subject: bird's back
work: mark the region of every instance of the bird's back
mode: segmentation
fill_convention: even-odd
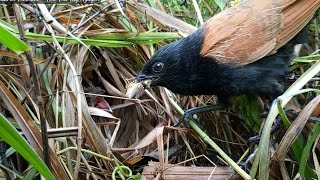
[[[204,25],[204,39],[201,51],[202,56],[216,59],[220,63],[232,63],[241,66],[252,63],[268,55],[274,54],[280,48],[286,44],[300,32],[309,22],[320,5],[320,0],[268,0],[264,1],[256,0],[245,0],[238,5],[233,7],[232,7],[225,11],[218,14],[207,21]]]
[[[148,79],[152,81],[151,85],[158,86],[163,86],[178,94],[189,95],[217,95],[221,97],[225,97],[243,94],[251,94],[267,96],[277,96],[284,90],[283,81],[293,54],[293,45],[299,43],[304,43],[306,38],[303,33],[299,33],[306,26],[313,16],[320,5],[320,0],[243,0],[241,3],[222,12],[209,19],[205,24],[196,31],[187,37],[179,40],[163,47],[151,58],[140,73],[137,79],[141,81]],[[154,70],[155,65],[161,65],[162,70]]]

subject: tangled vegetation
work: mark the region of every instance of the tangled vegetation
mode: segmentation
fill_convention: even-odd
[[[110,0],[92,4],[72,4],[68,3],[46,4],[1,4],[0,9],[0,59],[0,178],[21,179],[30,179],[39,178],[40,174],[48,179],[110,179],[171,178],[168,169],[178,167],[186,167],[182,170],[171,170],[174,175],[196,176],[198,171],[193,172],[187,167],[212,167],[203,177],[219,177],[218,172],[226,177],[236,177],[229,165],[244,177],[253,176],[263,180],[268,177],[284,179],[313,178],[320,178],[319,158],[320,154],[319,89],[319,16],[315,17],[308,27],[311,36],[310,43],[296,47],[296,57],[293,61],[288,79],[288,90],[272,103],[266,99],[243,96],[235,98],[232,107],[226,110],[202,114],[199,118],[200,130],[192,120],[190,126],[173,127],[185,109],[216,103],[217,99],[213,96],[204,96],[190,97],[175,95],[163,88],[144,89],[133,82],[136,74],[157,49],[165,44],[185,36],[192,32],[207,19],[237,2],[219,0],[185,1],[161,1],[157,0],[131,1]],[[261,135],[254,140],[250,137]],[[235,162],[232,166],[229,161]]]

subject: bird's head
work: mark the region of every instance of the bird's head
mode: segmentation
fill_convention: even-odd
[[[139,81],[149,81],[151,82],[150,86],[163,86],[167,87],[173,79],[175,81],[178,77],[180,73],[183,73],[183,68],[182,70],[183,65],[180,53],[181,46],[181,42],[179,41],[175,41],[177,42],[174,42],[164,46],[155,53],[148,62],[144,65],[142,69],[139,73],[136,78]]]
[[[200,55],[199,55],[202,42],[202,32],[203,31],[199,30],[185,38],[179,40],[166,45],[159,49],[143,67],[137,76],[136,79],[141,82],[142,81],[146,82],[145,84],[153,86],[162,86],[167,88],[176,93],[183,94],[188,94],[190,89],[194,85],[193,82],[197,77],[197,71]]]

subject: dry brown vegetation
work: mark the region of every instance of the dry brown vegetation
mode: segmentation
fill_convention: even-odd
[[[138,178],[144,167],[149,165],[155,167],[154,178],[165,178],[163,171],[173,166],[222,166],[219,171],[225,170],[226,176],[231,177],[230,169],[224,166],[229,166],[213,148],[209,146],[187,125],[177,128],[171,127],[181,116],[173,102],[184,109],[216,103],[217,98],[208,96],[190,97],[174,95],[163,88],[144,89],[132,83],[136,74],[157,49],[166,43],[192,32],[200,24],[202,16],[196,13],[197,4],[205,20],[220,11],[215,1],[203,1],[199,4],[187,1],[188,6],[181,5],[176,1],[147,1],[143,2],[110,0],[102,3],[81,5],[71,4],[40,5],[30,4],[9,4],[1,6],[1,16],[4,21],[27,31],[25,35],[17,32],[32,48],[29,52],[18,55],[1,45],[0,55],[1,60],[0,71],[0,79],[1,113],[9,119],[18,128],[41,157],[43,157],[42,138],[49,138],[51,170],[57,179],[77,178],[82,179],[111,179],[113,174],[120,179]],[[273,159],[268,173],[272,177],[291,178],[298,177],[298,172],[305,172],[302,176],[316,178],[316,171],[319,179],[319,121],[319,97],[314,90],[296,96],[287,108],[287,118],[272,132],[270,145]],[[271,102],[262,98],[246,97],[234,98],[234,105],[227,110],[201,114],[199,124],[233,161],[242,163],[257,149],[259,141],[251,142],[247,139],[260,133],[266,121],[266,113],[270,110]],[[318,22],[316,18],[310,25],[311,42],[301,47],[298,51],[303,58],[296,58],[296,62],[292,67],[294,74],[289,79],[288,86],[303,74],[306,70],[318,60]],[[10,154],[1,157],[9,160],[10,167],[14,172],[3,170],[6,177],[14,178],[17,173],[24,176],[31,171],[25,164],[19,163],[21,159]],[[310,82],[303,82],[304,87],[318,89],[318,79],[315,75]],[[249,159],[246,170],[249,174],[256,175],[257,167]],[[47,124],[48,137],[41,137],[41,122]],[[35,67],[35,71],[26,64],[32,60]],[[134,94],[127,91],[130,84],[130,90],[135,89]],[[134,175],[127,175],[130,169]],[[181,174],[189,173],[187,168]],[[38,75],[33,79],[34,71]],[[266,162],[259,162],[259,167]],[[298,141],[293,142],[299,134]],[[5,153],[9,148],[3,148]],[[281,122],[281,117],[276,118]]]

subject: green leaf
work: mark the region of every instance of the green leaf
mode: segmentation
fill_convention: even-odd
[[[181,38],[179,34],[177,33],[153,33],[147,32],[149,33],[114,33],[95,36],[89,39],[80,38],[80,41],[86,44],[86,45],[90,45],[104,47],[114,47],[114,48],[131,46],[137,44],[147,44],[156,43],[165,40],[170,40],[177,39]],[[26,33],[26,37],[28,40],[35,41],[46,41],[51,42],[52,40],[51,36],[32,33]],[[74,44],[80,44],[79,41],[74,39],[74,38],[59,36],[55,36],[55,37],[57,41],[62,43],[63,42]]]
[[[180,33],[164,32],[156,32],[138,33],[132,33],[128,32],[130,33],[110,33],[102,34],[90,37],[90,38],[94,39],[103,40],[123,40],[135,42],[136,41],[155,41],[172,40],[181,38],[182,37],[178,34]]]
[[[9,23],[8,23],[5,21],[1,19],[0,20],[0,26],[1,26],[6,29],[12,32],[13,33],[19,33],[19,32],[18,28],[14,26]]]
[[[6,117],[4,117],[0,112],[0,137],[8,144],[12,147],[25,159],[32,165],[47,179],[55,179],[52,173],[51,172],[42,160],[35,151],[29,144],[19,133],[15,128],[8,120]]]
[[[240,110],[244,120],[245,120],[246,124],[248,124],[254,131],[256,134],[259,130],[259,129],[261,122],[261,115],[260,117],[261,109],[259,103],[256,97],[248,95],[247,96],[243,95],[244,96],[240,96],[236,99],[240,105]]]
[[[310,154],[312,150],[312,146],[314,143],[320,131],[320,124],[318,121],[313,127],[312,131],[309,137],[308,138],[307,143],[304,147],[303,151],[301,155],[301,158],[299,167],[299,171],[301,175],[307,179],[313,177],[311,178],[315,178],[315,175],[310,167],[307,163],[309,159]]]
[[[125,47],[134,45],[134,43],[129,42],[125,41],[109,40],[104,40],[86,39],[82,39],[82,38],[79,40],[87,45],[90,45],[104,47]],[[27,36],[28,40],[37,41],[45,41],[52,42],[52,38],[51,36],[38,34],[32,33],[26,33],[26,38]],[[79,41],[73,38],[60,36],[55,36],[55,37],[57,41],[62,43],[64,42],[74,44],[81,44]]]
[[[18,38],[12,33],[8,30],[3,27],[1,23],[0,24],[0,43],[6,46],[7,47],[11,50],[18,54],[19,54],[26,51],[30,50],[30,47]]]
[[[35,168],[31,168],[28,172],[24,177],[25,180],[31,180],[35,179],[35,175],[36,176],[38,172]]]
[[[270,134],[273,123],[279,113],[278,114],[278,109],[277,104],[278,98],[272,105],[262,131],[261,140],[260,140],[258,149],[257,154],[259,158],[254,159],[254,164],[259,165],[259,179],[267,179],[268,177],[269,162],[270,142]],[[304,73],[290,86],[282,96],[287,96],[287,98],[282,100],[281,102],[281,106],[283,107],[289,102],[292,97],[293,96],[288,96],[301,89],[307,82],[320,72],[320,61],[318,61],[314,64]],[[256,174],[257,173],[251,170],[251,174],[249,175],[255,176]],[[255,170],[258,168],[256,167],[251,168]]]
[[[214,0],[216,4],[217,4],[221,11],[225,10],[227,8],[226,3],[224,0]]]

